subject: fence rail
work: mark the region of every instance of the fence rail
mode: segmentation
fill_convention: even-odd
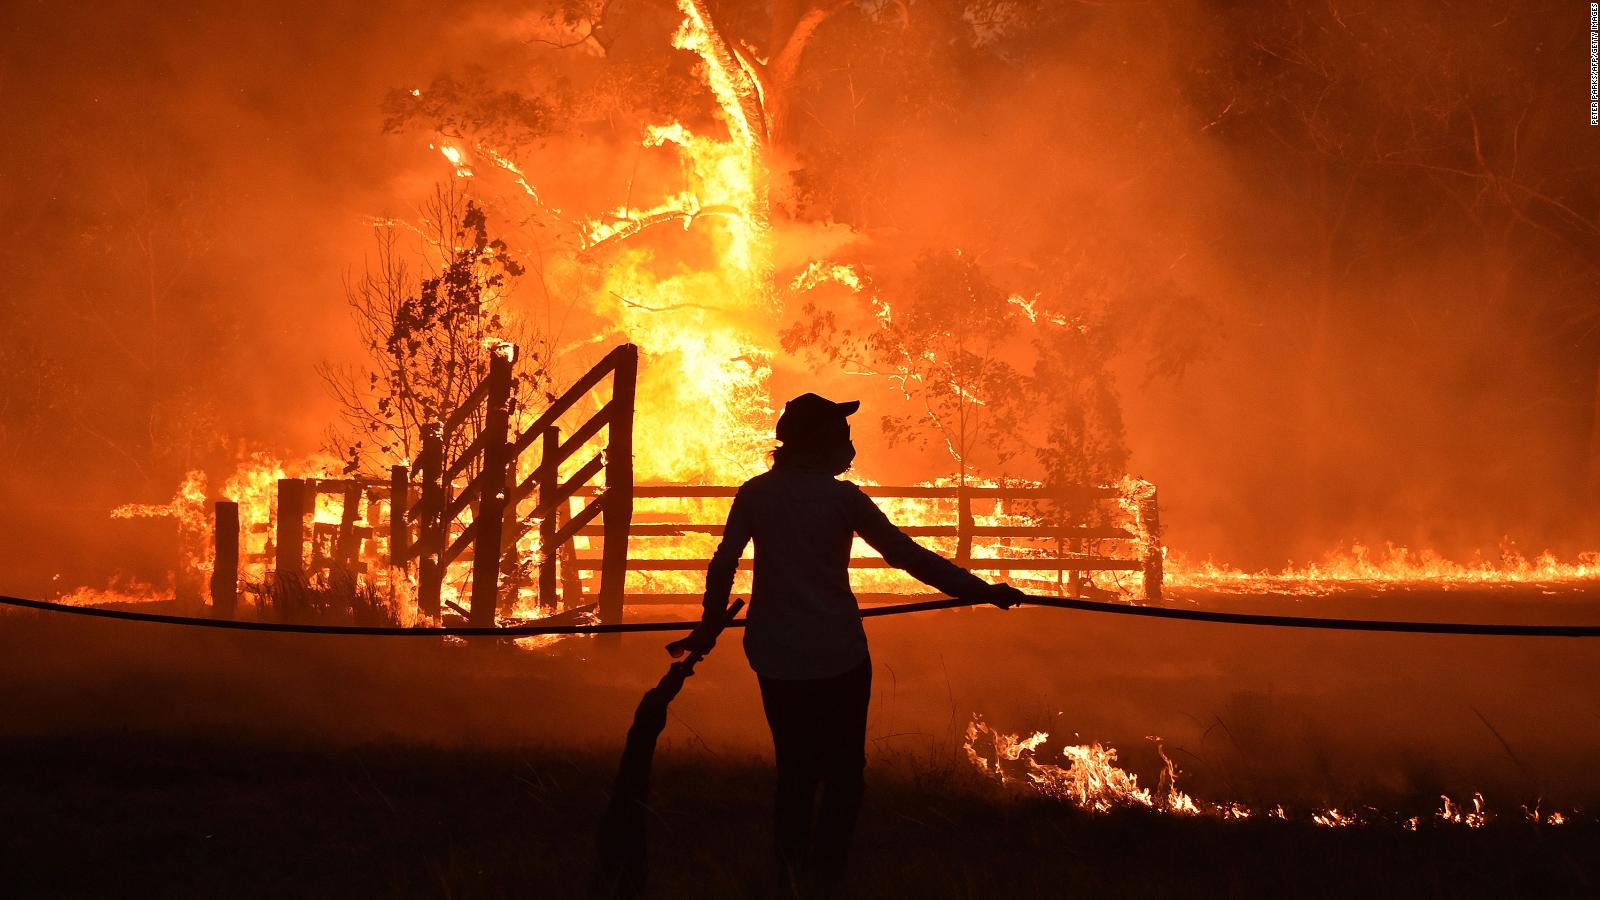
[[[1076,508],[1127,499],[1120,489],[1107,486],[1001,487],[990,486],[862,485],[863,492],[876,499],[954,501],[956,522],[949,524],[918,524],[901,527],[912,537],[957,538],[955,563],[977,572],[1054,572],[1071,576],[1062,588],[1076,596],[1085,590],[1085,573],[1141,573],[1144,599],[1158,603],[1162,598],[1162,558],[1156,500],[1153,490],[1135,501],[1131,524],[1064,524],[992,525],[974,520],[972,501],[1054,503]],[[634,486],[635,498],[661,500],[732,499],[739,488],[729,485],[644,484]],[[719,522],[669,521],[635,521],[630,528],[631,537],[641,539],[723,535],[725,526]],[[985,538],[1053,542],[1056,553],[1042,556],[1002,556],[973,554],[974,542]],[[628,572],[658,573],[704,571],[710,557],[653,557],[635,553],[627,562]],[[629,591],[628,603],[681,602],[698,595],[686,592]],[[882,559],[871,555],[850,558],[850,569],[877,570],[892,568]],[[1127,552],[1122,555],[1082,552],[1087,544],[1106,541],[1120,542]],[[580,556],[573,563],[578,572],[595,572],[597,561]],[[597,529],[584,529],[578,534],[598,535]],[[859,599],[882,592],[858,592]],[[747,569],[751,560],[744,559],[739,567]],[[592,491],[586,488],[574,492],[580,496]]]

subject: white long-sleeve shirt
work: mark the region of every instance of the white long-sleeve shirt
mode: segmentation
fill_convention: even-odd
[[[721,541],[708,566],[704,604],[709,615],[720,615],[727,604],[738,562],[749,542],[755,542],[754,576],[744,643],[751,666],[763,677],[791,680],[826,678],[846,672],[868,657],[868,646],[857,602],[849,584],[848,567],[853,536],[859,535],[893,566],[953,597],[976,598],[990,588],[986,582],[920,545],[894,525],[859,487],[818,470],[782,464],[746,482],[736,494]]]

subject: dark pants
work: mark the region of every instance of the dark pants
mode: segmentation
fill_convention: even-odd
[[[869,659],[843,675],[813,680],[759,679],[765,713],[772,732],[777,768],[775,807],[775,842],[780,864],[789,876],[825,893],[841,880],[864,789],[865,737],[871,686],[871,665]]]

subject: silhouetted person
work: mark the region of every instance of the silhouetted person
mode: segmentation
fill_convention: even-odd
[[[855,455],[847,418],[859,408],[859,401],[838,404],[810,392],[791,400],[778,420],[773,468],[743,484],[733,501],[722,540],[707,569],[703,624],[684,642],[691,650],[715,643],[714,626],[727,606],[738,561],[750,540],[755,541],[754,579],[743,646],[758,678],[776,755],[775,842],[780,866],[789,887],[822,896],[831,893],[843,876],[848,848],[863,795],[864,747],[871,681],[868,644],[847,574],[853,536],[859,535],[890,564],[949,595],[1008,607],[1023,595],[1008,585],[991,585],[916,543],[890,522],[858,486],[835,478],[849,468]]]

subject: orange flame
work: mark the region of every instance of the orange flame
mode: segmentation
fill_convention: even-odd
[[[976,714],[967,726],[963,747],[968,760],[982,773],[1000,783],[1015,783],[1097,814],[1119,809],[1140,808],[1167,814],[1241,820],[1257,815],[1246,805],[1231,801],[1216,803],[1199,800],[1177,788],[1177,769],[1154,736],[1163,766],[1156,789],[1141,786],[1137,776],[1119,766],[1117,750],[1099,743],[1064,745],[1059,753],[1065,764],[1042,761],[1037,756],[1050,740],[1047,732],[1035,731],[1026,738],[994,730]],[[1397,821],[1405,830],[1416,831],[1422,818],[1399,819],[1370,810],[1360,813],[1332,807],[1312,810],[1306,820],[1319,827],[1338,828]],[[1441,794],[1442,806],[1432,817],[1440,825],[1481,828],[1492,818],[1482,794],[1474,793],[1470,804],[1460,804]],[[1571,817],[1558,811],[1545,814],[1523,807],[1524,817],[1533,823],[1554,826],[1564,825]],[[1289,815],[1281,804],[1263,810],[1268,818],[1289,819]]]

